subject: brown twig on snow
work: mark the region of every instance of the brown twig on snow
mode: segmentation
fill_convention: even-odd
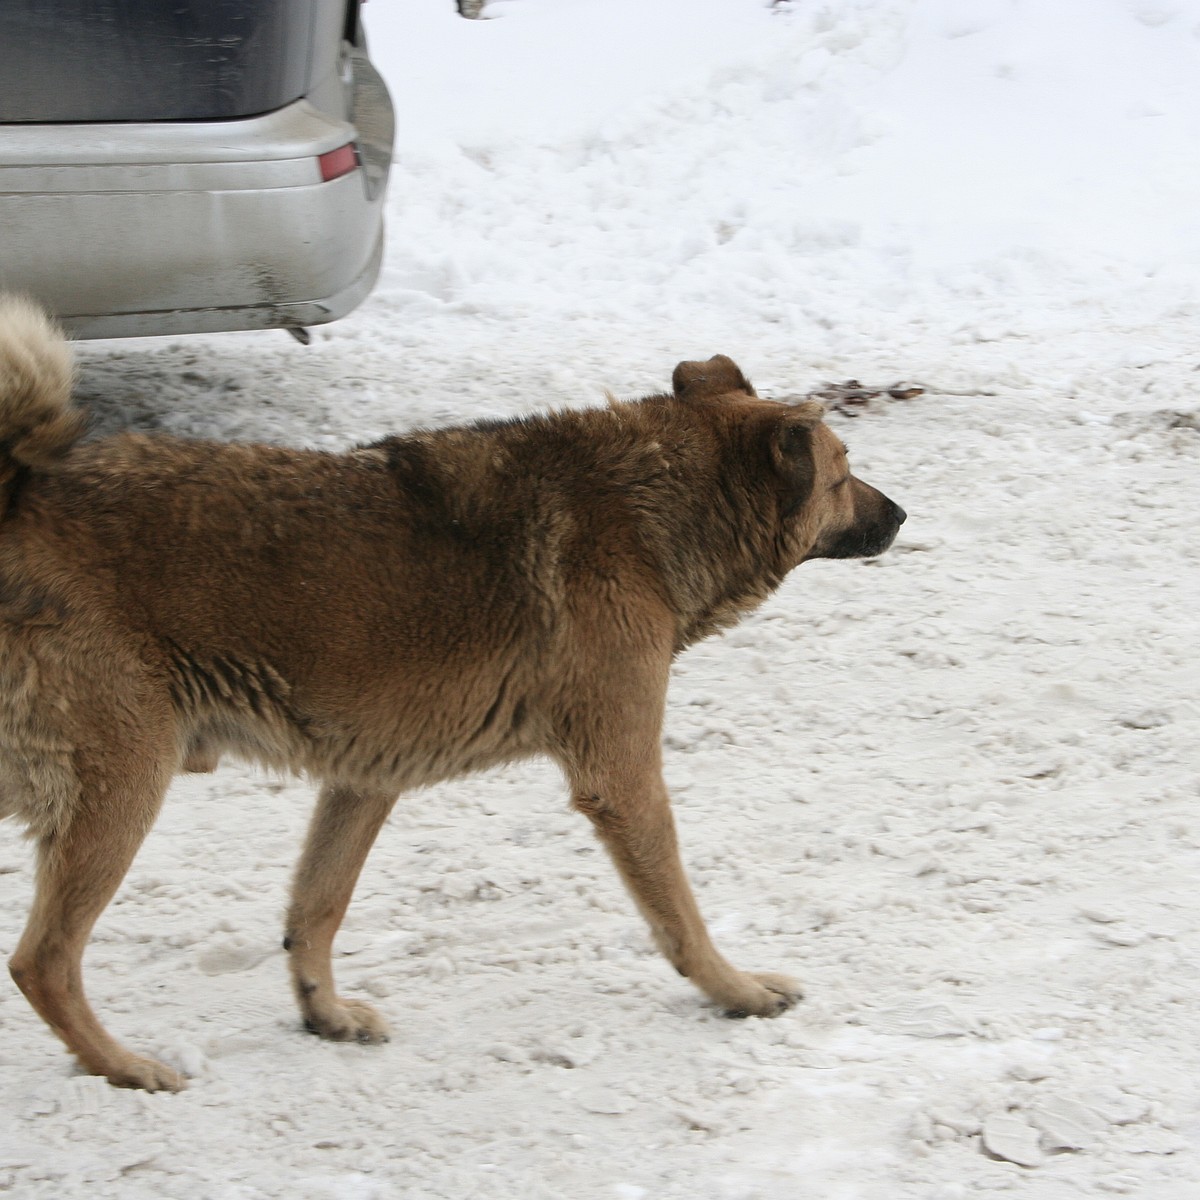
[[[827,382],[807,393],[805,398],[822,402],[828,409],[849,417],[859,416],[857,409],[864,407],[872,400],[885,396],[890,399],[905,400],[924,394],[924,387],[908,383],[874,386],[864,385],[855,379],[840,383]]]

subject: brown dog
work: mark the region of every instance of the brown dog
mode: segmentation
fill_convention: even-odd
[[[39,845],[36,896],[27,928],[9,964],[16,984],[89,1073],[150,1090],[183,1086],[176,1071],[127,1051],[102,1028],[84,998],[80,961],[89,934],[153,822],[174,773],[213,767],[222,752],[314,776],[324,783],[296,875],[284,941],[305,1025],[327,1038],[384,1041],[387,1026],[368,1005],[335,994],[330,948],[370,846],[400,792],[531,755],[548,755],[562,765],[576,807],[592,820],[667,959],[725,1011],[770,1017],[801,995],[788,977],[738,972],[714,949],[683,873],[661,770],[660,730],[672,657],[759,604],[796,565],[815,557],[877,556],[891,544],[906,514],[848,471],[844,448],[811,402],[792,406],[760,399],[728,357],[679,364],[670,396],[392,438],[343,454],[126,435],[80,444],[81,418],[70,406],[71,366],[67,347],[35,308],[0,301],[0,815],[21,818]]]

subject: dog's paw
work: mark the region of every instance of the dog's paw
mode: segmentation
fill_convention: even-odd
[[[330,1040],[341,1041],[356,1041],[363,1044],[378,1044],[390,1040],[390,1030],[386,1021],[372,1006],[362,1001],[338,998],[332,1003],[322,1007],[320,1011],[313,1010],[305,1013],[305,1027],[311,1032]]]
[[[153,1092],[163,1091],[177,1092],[185,1089],[186,1081],[180,1073],[153,1059],[130,1054],[100,1073],[114,1086]]]
[[[803,997],[803,990],[798,982],[785,975],[769,973],[743,973],[739,980],[739,997],[724,1003],[725,1015],[734,1018],[743,1018],[749,1016],[774,1017],[789,1009]]]

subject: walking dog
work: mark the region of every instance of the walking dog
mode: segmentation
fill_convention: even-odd
[[[322,787],[296,874],[284,936],[295,993],[307,1028],[331,1039],[385,1040],[386,1024],[368,1004],[336,995],[330,949],[367,853],[399,794],[527,756],[547,755],[563,768],[575,807],[591,820],[667,960],[726,1012],[771,1017],[794,1003],[801,991],[787,976],[738,971],[713,946],[683,871],[661,767],[661,731],[670,664],[681,650],[753,609],[798,565],[810,559],[879,555],[893,542],[905,512],[850,473],[844,448],[814,404],[762,400],[728,357],[678,364],[671,392],[604,406],[409,434],[339,454],[139,435],[83,440],[84,418],[72,405],[70,349],[36,307],[12,299],[0,302],[0,815],[23,821],[38,849],[33,911],[9,966],[19,988],[87,1071],[129,1088],[176,1089],[184,1082],[172,1068],[129,1052],[102,1027],[84,996],[80,961],[92,927],[120,884],[177,771],[213,768],[223,752],[315,778]]]

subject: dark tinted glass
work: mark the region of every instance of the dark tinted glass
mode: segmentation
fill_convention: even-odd
[[[232,118],[270,111],[301,97],[306,91],[310,70],[313,0],[0,0],[0,122],[136,121]]]

